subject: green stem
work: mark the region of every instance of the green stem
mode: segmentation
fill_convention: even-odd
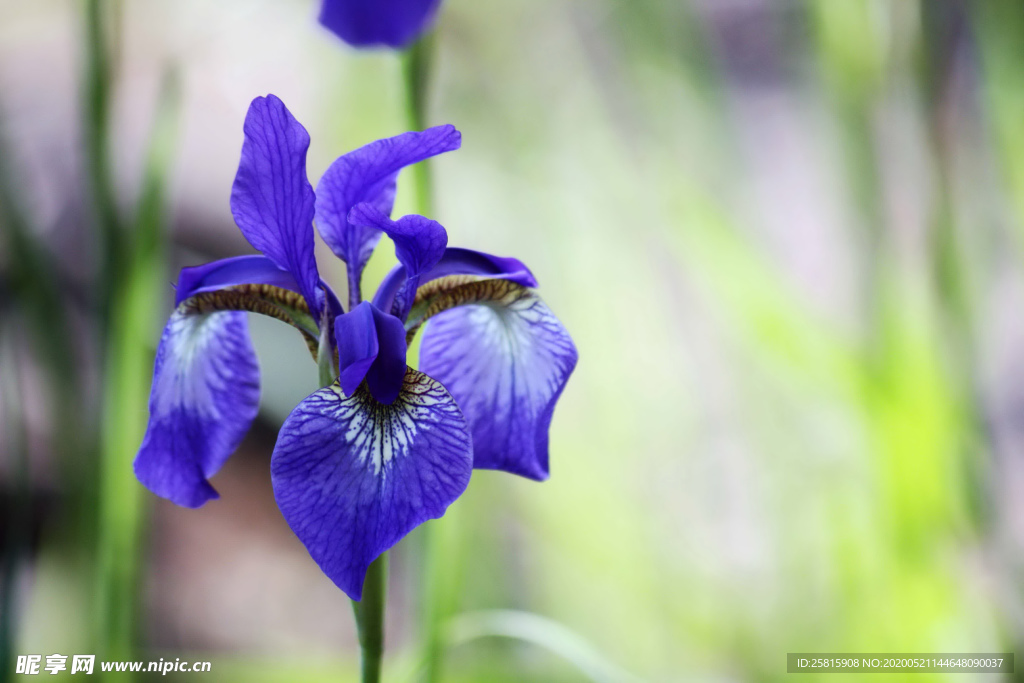
[[[386,595],[387,557],[386,552],[376,559],[369,567],[364,581],[362,601],[352,601],[362,655],[362,670],[361,679],[362,683],[378,683],[381,679],[382,658],[384,649],[384,608]]]
[[[430,70],[433,62],[433,53],[434,39],[432,34],[426,34],[402,55],[402,68],[407,124],[411,130],[423,130],[428,126],[427,117],[427,100]],[[429,162],[425,160],[409,169],[416,194],[415,209],[422,215],[431,216],[433,212],[433,190]]]

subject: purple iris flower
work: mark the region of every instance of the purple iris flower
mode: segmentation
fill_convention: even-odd
[[[441,0],[323,0],[319,20],[327,28],[351,45],[358,47],[385,46],[398,49],[405,48],[415,40],[433,20]]]
[[[244,236],[262,255],[236,257],[181,270],[174,309],[158,347],[149,407],[150,421],[134,465],[137,478],[153,492],[182,506],[197,507],[218,496],[209,481],[239,444],[258,411],[259,369],[248,331],[246,312],[262,313],[291,324],[303,334],[311,353],[338,380],[305,398],[281,427],[270,465],[275,498],[287,522],[323,570],[351,599],[360,600],[367,566],[420,523],[440,516],[466,488],[473,467],[504,470],[540,481],[548,477],[548,429],[554,407],[578,358],[569,334],[534,292],[535,278],[520,261],[447,246],[447,233],[439,223],[417,215],[390,219],[398,173],[403,167],[460,147],[461,134],[450,124],[379,140],[338,158],[323,175],[315,194],[304,172],[309,136],[276,96],[254,99],[246,116],[241,158],[231,197],[231,211]],[[348,265],[348,311],[320,277],[314,255],[314,218],[324,242]],[[391,238],[399,261],[369,302],[361,300],[360,275],[382,233]],[[423,328],[419,371],[406,366],[407,344]]]

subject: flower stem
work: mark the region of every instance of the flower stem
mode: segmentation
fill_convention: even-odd
[[[382,658],[384,649],[384,608],[386,595],[387,573],[387,555],[385,552],[369,566],[364,582],[362,600],[352,602],[362,655],[362,670],[361,679],[362,683],[378,683],[381,679]]]
[[[405,92],[405,100],[407,123],[411,130],[423,130],[428,126],[427,117],[427,97],[430,71],[433,61],[433,51],[434,41],[433,34],[426,34],[402,55],[402,73]],[[433,212],[432,182],[429,161],[423,161],[411,167],[408,171],[411,175],[416,193],[415,210],[422,215],[431,216]]]

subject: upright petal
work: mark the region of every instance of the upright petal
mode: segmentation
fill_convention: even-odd
[[[472,449],[469,431],[459,407],[441,384],[417,371],[408,368],[399,398],[389,406],[381,406],[364,389],[347,398],[336,384],[309,395],[292,413],[282,427],[270,464],[275,497],[285,519],[326,575],[355,601],[361,599],[363,582],[368,565],[422,522],[442,516],[447,508],[467,487],[472,467]]]
[[[351,45],[358,47],[387,46],[398,49],[403,48],[415,40],[432,20],[441,0],[324,0],[320,15],[320,23]]]
[[[335,322],[335,334],[339,357],[339,383],[346,395],[352,396],[365,377],[372,396],[381,403],[390,404],[395,401],[401,390],[406,368],[406,351],[405,330],[400,320],[379,310],[368,302],[363,302],[352,311],[337,318]]]
[[[186,507],[197,507],[218,495],[208,481],[220,468],[247,432],[257,412],[259,399],[259,368],[249,336],[246,313],[233,311],[197,315],[183,313],[180,308],[170,318],[158,347],[149,407],[150,418],[134,467],[138,480],[156,494]]]
[[[355,205],[366,202],[371,204],[386,215],[390,214],[394,199],[396,175],[404,167],[442,153],[458,149],[461,144],[461,135],[454,126],[446,125],[428,129],[422,132],[410,132],[374,142],[338,158],[327,170],[316,188],[316,222],[321,235],[332,251],[349,266],[349,286],[358,288],[361,273],[382,232],[374,226],[357,226],[350,223],[347,216]]]
[[[306,175],[306,155],[310,141],[308,133],[275,95],[253,99],[244,123],[245,136],[240,161],[231,196],[231,209],[237,224],[245,237],[252,245],[293,276],[318,321],[323,301],[314,253],[313,217],[314,213],[314,193]]]
[[[420,352],[420,369],[444,384],[461,407],[471,427],[474,446],[474,467],[503,470],[537,480],[549,477],[548,454],[548,431],[555,404],[577,362],[577,351],[568,333],[543,302],[532,292],[507,281],[491,280],[477,284],[496,290],[488,300],[445,310],[428,321]]]

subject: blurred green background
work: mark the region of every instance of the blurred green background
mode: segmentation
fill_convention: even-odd
[[[445,0],[437,25],[427,123],[454,123],[464,134],[463,149],[435,160],[435,213],[456,245],[520,258],[535,271],[543,296],[577,341],[581,361],[556,410],[551,437],[552,478],[541,484],[481,470],[446,517],[413,534],[393,552],[388,612],[387,680],[415,680],[427,604],[441,605],[447,651],[441,681],[771,681],[785,678],[786,652],[1013,652],[1024,636],[1024,6],[1019,0]],[[336,155],[407,128],[399,55],[351,50],[321,28],[312,0],[0,1],[0,482],[3,552],[1,655],[103,652],[124,659],[210,659],[213,673],[169,675],[166,680],[355,681],[358,653],[349,602],[316,567],[274,506],[268,462],[280,421],[318,383],[301,338],[275,321],[251,320],[264,380],[261,414],[249,438],[213,482],[223,496],[198,510],[178,509],[135,484],[130,464],[145,424],[151,356],[170,307],[177,268],[250,251],[227,207],[249,101],[269,91],[281,97],[312,135],[308,169],[313,184]],[[388,246],[374,256],[365,281],[372,287],[395,260]],[[321,272],[341,286],[344,266],[321,249]],[[997,680],[997,675],[914,674],[914,680]],[[395,213],[415,210],[408,176]],[[425,570],[427,541],[442,551]]]

